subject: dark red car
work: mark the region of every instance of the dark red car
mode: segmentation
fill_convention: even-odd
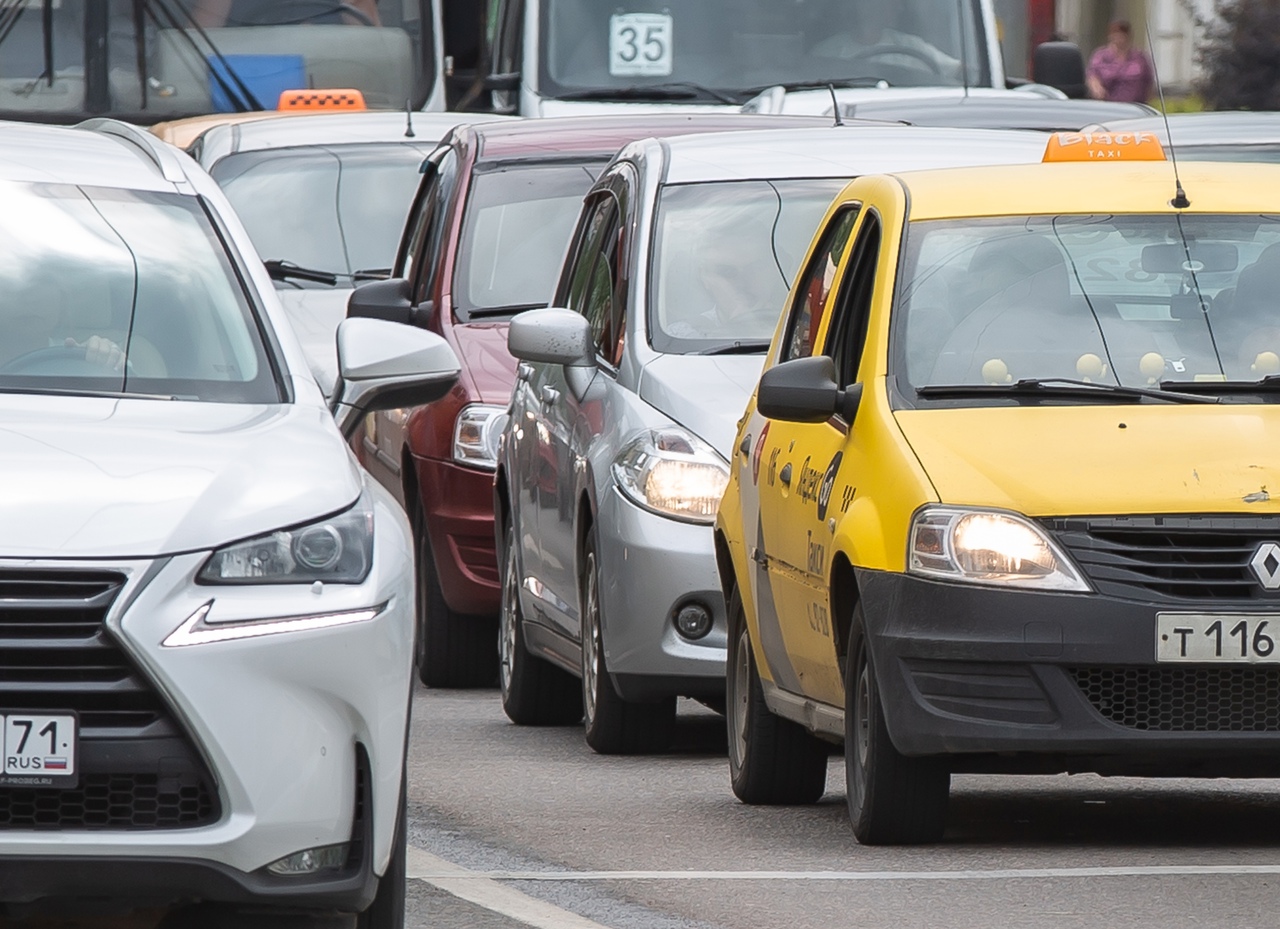
[[[665,114],[518,121],[456,127],[427,159],[390,279],[365,285],[353,292],[347,313],[406,321],[439,333],[452,345],[463,368],[450,396],[430,406],[372,414],[354,444],[361,462],[378,481],[400,497],[415,528],[419,582],[418,668],[421,681],[432,686],[484,686],[497,680],[497,619],[500,591],[493,522],[493,475],[498,438],[504,426],[518,366],[505,347],[508,324],[515,313],[548,303],[585,193],[616,151],[635,139],[695,133],[830,124],[827,120],[770,116]]]

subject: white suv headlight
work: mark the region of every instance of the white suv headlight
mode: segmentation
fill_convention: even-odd
[[[199,583],[245,585],[249,584],[360,583],[367,577],[372,564],[374,532],[373,509],[365,493],[354,506],[339,514],[302,526],[282,530],[229,545],[214,552],[196,577]]]
[[[916,512],[911,529],[907,565],[909,573],[948,580],[1061,591],[1087,592],[1090,588],[1066,556],[1044,531],[1029,520],[1013,514],[930,505]]]
[[[455,421],[453,444],[453,458],[458,463],[487,470],[496,470],[499,441],[508,419],[508,407],[483,404],[472,404],[463,408]]]
[[[728,464],[705,442],[683,429],[674,427],[643,432],[630,441],[617,456],[612,469],[615,480],[623,493],[638,505],[665,516],[696,523],[714,522],[720,500],[729,480]]]

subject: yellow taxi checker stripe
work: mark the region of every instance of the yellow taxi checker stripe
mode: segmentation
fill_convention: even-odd
[[[1139,161],[1165,161],[1166,155],[1158,137],[1152,132],[1061,132],[1050,135],[1042,162]]]

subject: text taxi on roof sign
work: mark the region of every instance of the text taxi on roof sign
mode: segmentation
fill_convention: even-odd
[[[1280,167],[1195,163],[1180,165],[1181,180],[1144,137],[1060,135],[1048,145],[1044,164],[864,177],[845,188],[825,217],[790,297],[759,386],[739,426],[729,484],[716,520],[717,557],[731,615],[727,695],[732,788],[747,803],[814,802],[824,793],[827,741],[844,742],[849,814],[863,843],[922,843],[942,836],[951,772],[1088,772],[1170,775],[1260,775],[1280,759],[1280,502],[1271,495],[1280,484],[1280,311]],[[835,256],[830,287],[813,288]]]

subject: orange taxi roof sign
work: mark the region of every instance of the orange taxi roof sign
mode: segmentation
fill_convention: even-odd
[[[1043,158],[1043,162],[1147,161],[1165,161],[1166,156],[1158,136],[1150,132],[1057,132],[1050,136]]]
[[[362,111],[367,109],[363,93],[358,89],[345,88],[341,89],[304,89],[283,91],[280,95],[277,108],[280,111]]]

